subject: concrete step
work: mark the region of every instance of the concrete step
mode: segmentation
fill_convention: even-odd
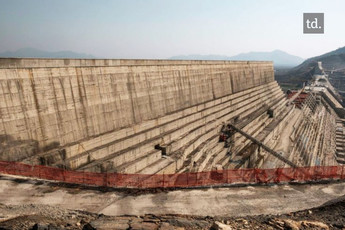
[[[334,161],[334,148],[336,144],[335,140],[335,136],[331,135],[335,133],[335,120],[333,115],[329,112],[322,106],[317,106],[314,112],[305,113],[306,111],[302,110],[302,115],[304,112],[306,115],[300,118],[301,122],[296,126],[295,139],[295,144],[294,149],[292,154],[299,161],[300,165],[326,165]]]
[[[169,157],[165,158],[162,158],[155,162],[154,162],[143,169],[138,171],[137,173],[142,174],[161,174],[165,173],[166,174],[175,173],[176,171],[176,164],[175,160]]]
[[[248,117],[242,125],[243,127],[247,132],[250,131],[246,129],[246,127],[250,127],[251,129],[255,128],[253,126],[261,128],[260,127],[268,120],[268,115],[267,117],[265,113],[266,109],[262,109],[261,111],[255,111],[255,115],[251,114],[248,116],[250,116],[249,120]],[[220,151],[221,155],[220,154],[221,157],[218,156],[218,161],[214,162],[213,165],[218,164],[223,166],[229,163],[230,158],[231,157],[226,155],[227,150],[223,151]],[[279,105],[285,105],[285,101],[286,101],[285,97],[286,96],[278,98],[274,103],[273,101],[273,106],[268,106],[276,110],[276,115],[279,115],[281,111],[276,109],[283,108],[285,107],[281,106],[279,108]],[[234,156],[235,154],[235,161],[241,159],[243,158],[238,156],[236,157],[237,152],[233,153]],[[243,138],[246,143],[243,145],[245,145],[251,142],[250,141]],[[257,125],[253,125],[252,123],[256,123],[253,121],[256,121]],[[265,119],[259,122],[257,122],[261,119]],[[241,148],[237,150],[239,151],[243,148]],[[251,119],[254,118],[256,119]]]
[[[258,135],[257,138],[259,141],[263,141],[269,134],[270,133],[285,119],[285,117],[289,115],[292,111],[293,107],[291,106],[289,107],[281,107],[281,109],[275,118],[272,120],[270,122]]]
[[[215,157],[212,159],[210,161],[205,168],[207,168],[207,170],[212,170],[217,168],[214,167],[218,164],[216,163],[219,162],[222,158],[226,157],[227,151],[229,151],[225,148],[221,149],[216,155],[215,153]]]
[[[222,142],[218,142],[214,145],[209,145],[209,149],[206,152],[206,154],[203,154],[201,158],[197,161],[195,167],[192,167],[191,171],[194,172],[199,172],[204,171],[205,168],[208,162],[215,154],[224,149],[224,143]],[[217,134],[216,139],[219,139],[219,135],[218,136]]]
[[[337,158],[344,158],[345,161],[345,152],[340,152],[336,151],[336,154]]]
[[[345,164],[345,160],[339,159],[335,160],[340,164]]]
[[[141,157],[129,162],[127,162],[119,166],[109,170],[103,170],[109,172],[128,173],[136,173],[141,170],[145,168],[154,162],[159,160],[162,159],[161,151],[159,150],[154,150]]]
[[[260,135],[264,130],[273,120],[266,116],[263,115],[260,117],[254,122],[247,125],[247,126],[251,128],[245,132],[257,139],[261,136]],[[235,162],[241,162],[242,165],[242,163],[244,155],[245,150],[250,146],[251,141],[247,139],[244,136],[244,140],[245,140],[241,146],[241,148],[237,148],[236,150],[232,151],[232,160],[236,165],[237,163]],[[230,156],[225,156],[216,163],[219,164],[223,166],[228,165],[229,165],[230,161]]]
[[[90,163],[88,160],[91,158],[91,159],[100,160],[100,161],[110,159],[114,157],[120,153],[118,153],[108,154],[109,151],[103,151],[105,150],[101,148],[97,148],[94,152],[86,152],[83,154],[74,157],[68,160],[68,164],[69,164],[71,168],[76,168],[81,167],[79,168],[86,171],[88,166],[84,167],[82,165],[86,165]],[[200,125],[200,121],[202,125],[202,121],[206,119],[207,117],[202,118],[201,113],[199,113],[199,114],[201,118],[190,122],[187,125],[182,122],[180,124],[185,125],[182,130],[178,127],[169,132],[165,133],[164,138],[166,139],[170,139],[177,138],[175,137],[181,135],[181,132],[186,132],[192,128],[194,126]],[[152,142],[153,146],[157,144],[161,141],[161,136],[157,136],[157,137],[149,140],[148,142]],[[111,145],[109,146],[106,147],[116,150],[116,146],[112,145]],[[139,143],[136,146],[140,145],[141,140],[135,140],[135,143]],[[224,105],[229,107],[229,103],[225,103]],[[115,144],[119,144],[118,140]],[[237,102],[241,104],[242,101]],[[245,99],[246,98],[241,99],[244,101]],[[94,163],[91,163],[91,165],[96,163]],[[222,107],[221,111],[224,108]],[[166,136],[171,135],[168,137]],[[259,93],[258,96],[260,95]],[[123,145],[126,146],[128,145]]]
[[[271,118],[265,113],[266,109],[263,109],[256,112],[255,119],[250,119],[250,123],[246,122],[244,127],[242,124],[242,130],[245,132],[250,133],[258,127],[262,126],[266,126],[266,123],[274,121],[276,119]],[[239,134],[235,133],[235,142],[238,144],[235,144],[232,151],[235,155],[246,145],[251,141],[248,140],[243,136]],[[272,104],[279,105],[277,104],[282,103],[282,99],[278,98],[277,100],[272,102]],[[277,115],[279,115],[278,110],[276,114]],[[254,118],[254,116],[251,117]]]
[[[185,160],[181,169],[186,169],[187,171],[191,171],[192,168],[196,166],[197,163],[201,157],[208,154],[209,146],[213,146],[218,143],[219,139],[219,132],[215,132],[217,133],[211,137],[207,140],[202,143],[197,148],[193,150],[191,154],[187,156]]]
[[[131,140],[135,135],[137,140],[144,139],[158,135],[160,129],[164,129],[163,125],[168,125],[169,127],[173,127],[177,124],[182,124],[184,120],[190,116],[195,115],[195,113],[200,112],[206,113],[205,109],[216,105],[220,105],[226,103],[230,100],[232,100],[247,94],[250,95],[265,89],[268,87],[274,87],[278,84],[275,81],[269,84],[251,88],[241,92],[229,95],[188,108],[176,112],[153,120],[145,121],[139,124],[136,124],[131,127],[125,128],[100,135],[96,137],[93,137],[87,140],[83,140],[73,144],[64,147],[66,158],[63,160],[69,159],[74,156],[82,154],[89,155],[87,154],[97,149],[115,149],[119,151],[129,147],[133,144]],[[35,155],[36,158],[43,157],[50,157],[45,153]],[[94,155],[92,158],[97,159]],[[109,146],[111,145],[117,145],[115,146]]]
[[[272,142],[273,137],[275,132],[276,134],[279,129],[278,133],[285,129],[286,122],[291,119],[291,115],[292,117],[295,113],[294,112],[295,110],[293,106],[285,107],[287,106],[283,107],[282,106],[282,110],[278,116],[273,120],[269,123],[267,125],[258,135],[257,133],[256,139],[260,141],[264,144],[272,148],[273,149],[275,149],[276,145],[275,141]],[[282,168],[286,164],[276,157],[268,153],[266,153],[264,157],[264,163],[261,167],[265,167],[265,162],[272,162],[268,164],[278,165],[277,166],[277,168],[280,164]],[[291,153],[287,152],[282,155],[282,156],[291,162],[294,162],[293,159],[290,159],[290,154]],[[252,166],[256,167],[255,163],[259,160],[258,157],[253,157],[255,158],[251,158],[252,164]]]
[[[190,159],[188,160],[184,163],[184,166],[188,166],[185,164],[191,164],[189,163],[193,160]],[[196,154],[197,154],[198,151],[193,151],[195,155]],[[266,115],[265,112],[266,111],[262,111],[263,114]],[[189,157],[192,158],[193,158],[193,154],[192,156]],[[279,98],[278,100],[280,100]],[[266,117],[268,117],[267,115]]]
[[[338,152],[345,152],[345,148],[343,147],[338,147],[337,145],[336,150]]]
[[[208,130],[209,131],[199,133],[199,135],[190,135],[194,137],[191,141],[179,150],[172,154],[171,156],[175,159],[176,159],[177,164],[176,168],[178,171],[182,169],[183,169],[184,165],[186,161],[188,162],[186,166],[190,164],[189,158],[193,156],[193,152],[195,155],[198,151],[198,149],[202,148],[203,143],[205,142],[216,135],[218,135],[219,131],[214,128],[212,128]],[[210,122],[211,126],[213,122]]]
[[[241,115],[249,113],[247,112],[255,110],[255,108],[252,100],[250,101],[248,100],[243,103],[241,107],[236,110],[238,111],[234,111],[234,106],[236,105],[233,105],[227,109],[225,109],[221,111],[218,112],[220,113],[216,113],[212,114],[215,115],[208,120],[213,120],[223,116],[229,113],[233,112],[235,113],[234,116],[236,116],[236,114],[241,114]],[[170,143],[167,144],[171,146],[170,152],[173,152],[182,147],[185,143],[181,142],[182,139],[189,136],[189,133],[185,133],[185,135],[183,136],[181,135],[179,139]],[[267,96],[265,93],[258,98],[262,98]],[[237,112],[240,111],[242,112]]]
[[[188,158],[189,155],[193,149],[197,148],[198,144],[194,143],[197,141],[199,142],[197,143],[202,143],[202,139],[200,138],[205,138],[205,135],[202,134],[206,132],[205,131],[201,131],[200,133],[200,128],[202,129],[204,126],[187,134],[183,137],[182,137],[177,141],[182,141],[185,137],[184,144],[176,145],[177,146],[183,146],[179,149],[174,149],[176,148],[172,149],[176,151],[173,152],[183,152],[182,157],[178,156],[177,158],[176,156],[176,154],[172,153],[170,153],[170,156],[173,156],[178,159],[177,160],[177,165],[176,167],[178,170],[182,168],[184,162],[186,157]],[[209,124],[211,128],[207,128],[206,130],[210,130],[213,132],[215,132],[211,130],[212,129],[212,125],[214,129],[215,128],[211,121]],[[185,145],[186,141],[189,141],[190,143],[189,145]],[[194,151],[195,154],[197,154],[197,151]],[[194,140],[190,140],[193,139],[194,137]],[[218,134],[217,133],[217,132],[214,133]],[[175,163],[170,163],[173,164]]]
[[[285,98],[282,98],[278,100],[280,100],[275,107],[276,114],[274,119],[269,119],[265,116],[261,121],[263,125],[257,125],[253,127],[251,135],[255,137],[257,139],[263,142],[264,142],[264,140],[285,117],[292,111],[293,107],[286,107]],[[224,166],[224,168],[229,168],[240,167],[248,157],[248,153],[245,153],[247,148],[251,147],[250,143],[252,143],[248,140],[244,143],[244,147],[237,152],[233,152],[232,154],[231,161],[228,160],[230,160],[230,156],[226,156],[217,163],[220,164]],[[280,106],[281,103],[284,106]]]
[[[247,117],[244,117],[244,118],[243,122],[242,120],[238,123],[236,125],[245,131],[247,131],[243,128],[248,127],[248,124],[252,122],[256,119],[257,121],[260,117],[264,117],[266,114],[267,109],[265,108],[260,108],[260,109],[253,111],[252,114],[247,115]],[[272,96],[271,99],[267,99],[266,101],[268,106],[267,107],[271,108],[276,110],[275,116],[279,115],[280,111],[281,113],[281,108],[284,108],[280,105],[285,105],[286,99],[284,95],[279,98],[275,98],[274,102],[273,100],[272,102],[272,97],[274,97],[277,95],[270,95]],[[242,136],[239,137],[243,140],[246,139]],[[279,110],[277,109],[280,108]]]

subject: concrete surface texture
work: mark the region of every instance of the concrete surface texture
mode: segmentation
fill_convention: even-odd
[[[218,98],[256,86],[273,81],[273,69],[270,63],[225,62],[224,64],[192,64],[182,62],[178,65],[171,65],[169,60],[166,65],[156,65],[149,62],[138,65],[105,66],[69,67],[41,67],[33,68],[29,65],[16,68],[0,68],[1,90],[1,110],[2,118],[1,133],[13,136],[18,139],[33,139],[38,141],[42,148],[52,142],[57,142],[64,145],[87,138],[163,116],[163,115]]]
[[[114,170],[133,172],[138,172],[154,162],[161,160],[161,152],[154,149],[157,144],[168,145],[169,153],[185,148],[182,159],[175,156],[162,163],[166,166],[173,161],[176,166],[171,166],[169,171],[174,171],[181,167],[187,155],[216,133],[216,129],[221,123],[240,113],[261,106],[270,93],[278,92],[278,87],[274,80],[272,63],[268,62],[204,61],[124,60],[98,60],[28,59],[0,59],[0,104],[1,118],[0,133],[3,139],[7,141],[3,152],[15,152],[10,160],[23,160],[34,164],[65,165],[70,168],[95,171]],[[38,148],[31,151],[18,151],[18,145],[28,141]],[[188,148],[185,143],[191,143],[197,139],[201,140]],[[92,162],[95,163],[86,169],[81,168]],[[35,156],[27,160],[29,154]],[[8,143],[8,139],[17,141]]]
[[[31,180],[25,181],[14,180],[14,177],[3,176],[0,180],[0,203],[7,205],[43,204],[63,208],[81,210],[114,216],[127,214],[131,215],[156,214],[182,214],[208,216],[241,216],[267,214],[279,214],[312,208],[329,202],[336,199],[342,199],[345,190],[344,183],[304,185],[291,185],[257,186],[205,189],[183,190],[160,192],[152,194],[132,194],[124,192],[101,192],[101,191],[76,188],[64,188],[38,181]]]
[[[224,148],[224,143],[219,143],[220,129],[224,123],[231,122],[244,132],[270,148],[279,150],[281,155],[298,166],[335,165],[337,115],[331,110],[328,102],[319,96],[310,96],[302,108],[297,108],[289,102],[274,78],[273,66],[271,62],[147,60],[39,59],[0,59],[0,159],[35,164],[48,165],[82,171],[103,172],[138,173],[146,174],[207,171],[215,169],[241,168],[246,167],[266,168],[287,167],[282,162],[265,151],[238,132],[231,136],[232,142],[230,147]]]

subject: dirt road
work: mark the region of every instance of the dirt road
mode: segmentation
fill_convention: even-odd
[[[148,213],[157,215],[170,214],[177,214],[211,216],[241,216],[267,214],[279,214],[317,207],[329,201],[342,197],[345,193],[345,188],[344,183],[305,185],[254,186],[223,188],[168,191],[149,194],[145,193],[141,194],[131,194],[127,192],[112,191],[104,192],[91,189],[70,188],[55,186],[46,182],[31,180],[23,181],[7,176],[0,177],[0,203],[7,205],[23,205],[27,204],[48,205],[52,205],[56,207],[85,211],[113,216],[122,215],[143,215]]]

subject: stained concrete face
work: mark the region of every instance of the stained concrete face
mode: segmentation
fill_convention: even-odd
[[[17,139],[33,139],[38,141],[41,149],[53,142],[58,142],[62,146],[97,136],[105,133],[139,124],[191,106],[220,98],[224,96],[273,81],[273,69],[271,64],[266,62],[218,62],[180,61],[100,60],[77,60],[1,59],[2,66],[0,70],[0,100],[2,122],[0,128],[0,133],[5,133]]]
[[[203,171],[217,168],[258,167],[266,157],[256,153],[257,147],[238,133],[234,135],[234,143],[231,156],[223,144],[218,142],[221,124],[237,118],[237,124],[242,130],[264,142],[273,146],[274,133],[283,131],[295,113],[294,106],[286,106],[286,97],[274,79],[273,66],[271,62],[138,60],[28,59],[0,59],[0,112],[1,116],[0,133],[10,136],[12,141],[22,141],[27,144],[29,140],[36,142],[36,150],[27,152],[16,149],[14,154],[10,154],[14,160],[19,160],[32,164],[43,164],[85,171],[139,173],[170,173],[186,171]],[[272,114],[267,114],[268,108]]]
[[[0,59],[0,105],[2,121],[0,127],[0,133],[10,135],[16,140],[37,140],[40,152],[46,152],[53,147],[65,150],[68,158],[84,153],[98,147],[102,149],[96,154],[84,156],[86,162],[128,149],[134,145],[158,137],[171,128],[167,125],[158,129],[153,128],[172,121],[177,121],[181,116],[186,124],[196,118],[203,118],[201,113],[192,115],[206,106],[211,106],[216,100],[219,104],[224,97],[266,84],[274,81],[272,63],[266,62],[191,61],[137,60],[70,60],[48,59]],[[156,144],[162,141],[171,141],[162,139],[134,149],[141,154],[152,152],[152,144]],[[71,168],[76,168],[85,162],[77,163],[69,162]],[[175,133],[173,139],[178,137],[180,133]],[[178,122],[174,122],[174,127],[178,127]],[[116,145],[109,144],[118,140]],[[123,158],[116,161],[123,163]],[[190,114],[189,118],[183,117]],[[155,151],[158,158],[159,152]]]

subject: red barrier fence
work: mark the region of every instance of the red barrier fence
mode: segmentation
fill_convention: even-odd
[[[218,185],[239,184],[267,183],[296,182],[307,182],[323,180],[336,180],[345,179],[344,166],[320,166],[292,168],[258,169],[247,169],[225,170],[191,173],[167,174],[156,174],[152,175],[144,174],[97,173],[74,171],[39,165],[35,166],[25,164],[18,162],[14,162],[0,161],[0,173],[7,174],[24,176],[70,183],[96,186],[138,188],[161,188],[184,187],[214,186]]]

